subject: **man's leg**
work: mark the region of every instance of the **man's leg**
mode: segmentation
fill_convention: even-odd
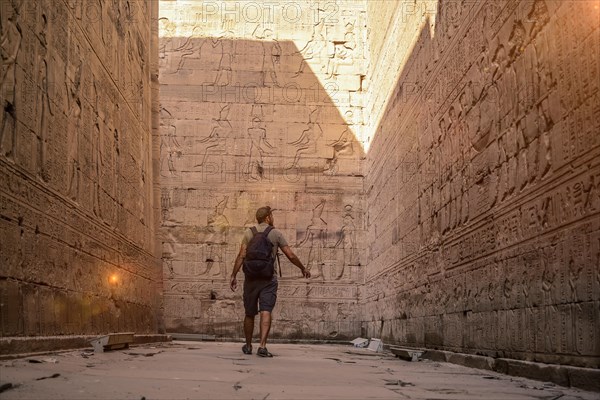
[[[254,320],[255,320],[254,316],[250,316],[246,315],[244,319],[244,331],[246,342],[247,347],[251,349],[253,333],[254,324]],[[261,315],[261,319],[262,321],[262,317]]]
[[[268,336],[270,331],[271,323],[271,311],[260,311],[260,347],[265,349],[266,345]]]
[[[241,350],[246,354],[251,354],[252,350],[252,340],[254,328],[255,317],[258,312],[258,298],[259,294],[256,283],[245,279],[243,297],[245,316],[243,326],[244,334],[246,343]]]

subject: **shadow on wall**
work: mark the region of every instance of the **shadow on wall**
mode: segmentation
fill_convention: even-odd
[[[338,175],[360,175],[359,160],[364,158],[361,141],[354,134],[362,125],[361,109],[350,104],[349,95],[361,91],[361,75],[351,73],[352,59],[339,60],[335,54],[328,56],[323,44],[308,43],[304,49],[298,50],[292,42],[271,40],[234,40],[223,36],[215,38],[161,38],[160,49],[161,73],[161,175],[166,178],[196,179],[200,177],[227,175],[244,183],[295,176],[299,174]],[[322,70],[315,75],[303,57],[308,53],[313,57],[323,57]],[[227,170],[221,170],[223,162],[227,162]]]
[[[231,293],[228,280],[244,229],[255,222],[254,211],[266,202],[279,210],[277,226],[283,230],[294,250],[313,272],[315,286],[337,281],[335,294],[327,287],[311,292],[305,283],[297,287],[298,270],[281,257],[283,274],[273,330],[273,337],[292,337],[302,330],[306,337],[319,338],[340,330],[340,337],[356,335],[361,326],[347,321],[358,319],[356,289],[360,267],[351,255],[358,257],[360,242],[352,221],[363,199],[353,198],[349,206],[344,195],[350,187],[362,197],[362,165],[365,155],[360,141],[355,135],[362,127],[362,108],[352,104],[350,98],[362,91],[360,74],[356,72],[350,53],[328,53],[326,42],[313,38],[300,50],[291,41],[232,39],[228,32],[218,37],[163,37],[160,41],[161,124],[160,159],[163,218],[163,256],[165,275],[165,311],[167,330],[175,332],[198,332],[238,338],[242,309],[240,293]],[[310,324],[301,322],[303,317],[285,312],[302,294],[307,320],[326,322]],[[319,208],[321,225],[301,219],[304,214],[309,219],[315,207]],[[327,296],[337,298],[335,303],[322,301]],[[351,290],[340,290],[341,283],[351,286]],[[314,71],[312,65],[322,65],[322,70]],[[338,309],[351,310],[339,316]]]

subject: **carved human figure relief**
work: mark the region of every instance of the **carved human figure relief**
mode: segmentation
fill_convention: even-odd
[[[94,173],[93,182],[93,191],[92,195],[93,199],[93,212],[97,217],[102,218],[101,205],[101,193],[102,189],[101,184],[101,179],[103,170],[102,138],[104,125],[99,113],[99,96],[96,79],[94,78],[91,89],[92,89],[92,96],[91,98],[94,116],[94,127],[91,140],[92,148],[92,161]]]
[[[297,167],[301,156],[305,154],[316,154],[317,150],[318,141],[323,135],[323,131],[317,120],[320,112],[319,108],[315,108],[310,112],[309,119],[305,128],[297,139],[289,143],[287,143],[297,148],[291,166],[288,168],[293,168]]]
[[[278,80],[278,72],[280,69],[281,64],[282,48],[278,41],[274,37],[273,30],[265,28],[259,24],[255,29],[252,36],[261,41],[263,53],[262,59],[261,78],[261,86],[272,86],[281,87],[280,83]]]
[[[299,67],[294,76],[296,77],[303,73],[307,64],[307,60],[311,60],[314,58],[320,58],[327,44],[325,33],[325,20],[323,17],[313,28],[313,32],[311,38],[302,49],[298,51],[302,57]]]
[[[0,97],[2,110],[0,112],[0,154],[12,159],[15,157],[16,149],[16,108],[15,101],[16,79],[16,61],[21,45],[22,37],[22,33],[18,18],[19,9],[16,3],[7,1],[3,1],[0,5],[3,16],[0,17],[1,26],[0,41],[0,60],[1,64],[0,77]]]
[[[508,64],[518,66],[517,61],[522,55],[526,48],[527,33],[521,21],[516,21],[513,26],[512,30],[507,43]],[[516,99],[517,103],[517,115],[522,115],[527,112],[529,92],[531,90],[531,86],[527,84],[527,75],[530,73],[522,68],[515,68],[517,75]]]
[[[180,72],[183,68],[187,59],[195,57],[200,58],[203,45],[206,41],[200,37],[202,29],[200,26],[194,26],[190,34],[181,45],[173,49],[169,49],[173,39],[168,37],[162,37],[159,49],[159,58],[162,53],[163,64],[167,67],[164,73],[171,74]],[[158,21],[162,21],[161,27],[166,35],[172,34],[175,30],[174,24],[170,22],[167,18],[162,18]],[[169,57],[169,62],[164,58]]]
[[[571,295],[571,300],[574,302],[578,302],[577,287],[577,283],[583,270],[583,265],[579,262],[575,260],[573,256],[571,256],[568,265],[569,277],[568,281]]]
[[[597,284],[600,285],[600,238],[598,238],[598,241],[596,249],[597,249],[596,256],[596,269],[595,273]]]
[[[144,93],[144,78],[146,71],[146,55],[144,51],[144,45],[138,33],[132,34],[130,30],[127,35],[127,55],[131,68],[128,79],[129,81],[125,91],[126,95],[131,107],[132,107],[139,117],[144,117],[144,108],[145,103],[143,99]]]
[[[76,67],[72,78],[67,74],[66,82],[68,95],[68,109],[67,114],[68,118],[67,135],[68,139],[67,146],[67,161],[68,165],[67,176],[67,181],[68,195],[73,201],[78,201],[80,192],[81,176],[81,168],[79,146],[82,106],[81,105],[81,86],[82,60],[80,59]]]
[[[554,284],[556,277],[556,272],[553,264],[554,260],[555,249],[551,247],[547,247],[539,250],[541,267],[543,268],[542,279],[541,285],[544,296],[544,300],[543,304],[547,306],[549,305],[553,305],[554,302],[552,292],[554,289]]]
[[[171,218],[172,200],[171,193],[171,189],[162,187],[161,192],[161,221],[163,236],[162,245],[162,255],[163,265],[166,266],[170,277],[174,277],[175,273],[173,266],[173,261],[176,256],[176,246],[178,243],[172,232],[172,228],[179,224]]]
[[[547,37],[541,37],[536,39],[534,43],[536,50],[538,66],[537,66],[539,78],[540,94],[542,97],[555,88],[557,84],[556,69],[550,49],[549,41],[552,40]]]
[[[450,160],[452,173],[454,175],[458,173],[462,168],[464,164],[463,159],[463,153],[464,145],[463,141],[461,120],[459,117],[462,113],[460,103],[451,105],[448,111],[448,126],[447,131],[450,144],[451,154]]]
[[[440,153],[440,160],[441,182],[445,182],[449,180],[451,175],[451,169],[452,165],[451,160],[453,156],[452,151],[452,147],[450,143],[450,137],[448,127],[448,115],[443,115],[445,116],[441,117],[438,123],[438,141]]]
[[[177,257],[176,246],[178,245],[178,241],[174,235],[171,228],[163,229],[162,250],[162,255],[163,265],[167,267],[167,270],[171,278],[175,276],[175,271],[173,265],[173,260]]]
[[[48,169],[48,137],[49,131],[48,120],[49,116],[53,115],[53,108],[49,96],[48,46],[47,41],[47,19],[45,14],[41,14],[41,28],[38,34],[39,46],[39,51],[37,59],[37,80],[39,87],[37,94],[37,102],[39,109],[36,115],[37,120],[36,127],[36,150],[34,156],[36,163],[36,175],[44,182],[49,182]]]
[[[542,103],[539,108],[517,122],[517,142],[519,154],[520,185],[521,189],[530,184],[533,184],[538,178],[547,174],[549,168],[550,146],[549,136],[541,134],[547,132],[540,132],[553,124],[544,110],[544,106]],[[539,169],[543,165],[542,170]]]
[[[493,74],[492,63],[490,63],[488,54],[486,49],[479,57],[476,64],[477,74],[477,81],[473,82],[473,100],[474,106],[471,110],[478,119],[473,121],[475,124],[469,127],[469,138],[473,149],[478,152],[482,152],[496,135],[499,120],[498,111],[498,90],[493,81]]]
[[[167,60],[173,50],[171,48],[176,31],[176,25],[167,18],[162,16],[158,21],[159,25],[159,46],[158,50],[159,54],[159,67],[161,71],[169,68],[170,67]]]
[[[161,107],[161,133],[160,156],[160,175],[164,177],[174,176],[178,176],[179,172],[176,163],[178,159],[182,156],[182,148],[178,141],[176,126],[170,122],[172,115],[167,109]]]
[[[510,155],[508,151],[506,142],[507,140],[506,133],[498,138],[498,161],[497,165],[498,185],[498,198],[500,202],[504,201],[507,197],[511,195],[514,188],[511,188],[509,182],[509,161]]]
[[[212,277],[220,277],[225,278],[227,273],[226,271],[226,267],[223,256],[223,246],[220,244],[211,243],[207,243],[202,247],[203,251],[204,259],[200,260],[200,264],[205,266],[202,269],[198,270],[198,275],[203,276],[208,275]],[[214,268],[216,263],[219,268]]]
[[[332,146],[333,153],[332,157],[327,160],[324,170],[326,174],[336,174],[338,167],[338,159],[342,156],[349,156],[355,154],[354,145],[355,139],[354,134],[350,128],[350,126],[353,122],[353,112],[349,110],[345,114],[347,123],[345,128],[338,139],[327,145]]]
[[[209,234],[205,242],[207,245],[208,250],[205,259],[206,267],[201,274],[201,276],[211,271],[215,262],[218,262],[219,270],[213,274],[224,276],[226,276],[226,267],[223,258],[223,245],[227,245],[227,236],[230,224],[224,213],[228,203],[229,197],[225,195],[215,206],[214,211],[207,216],[207,224],[206,228]]]
[[[264,54],[263,58],[262,81],[263,86],[273,86],[280,87],[281,85],[278,80],[278,72],[280,68],[281,61],[282,49],[278,41],[273,38],[272,42],[263,42],[263,48]]]
[[[517,89],[516,73],[512,64],[508,56],[506,48],[503,44],[499,44],[492,57],[491,67],[492,81],[497,85],[499,98],[498,103],[501,108],[500,112],[501,120],[500,118],[501,130],[502,130],[514,122],[517,115],[517,96],[515,96]]]
[[[208,136],[196,141],[204,146],[204,150],[201,158],[201,162],[195,165],[195,167],[202,167],[206,162],[210,153],[221,152],[224,150],[224,146],[227,139],[231,134],[233,130],[232,126],[229,120],[229,115],[231,104],[227,104],[221,108],[218,118],[212,120],[211,130]]]
[[[346,205],[344,208],[344,213],[338,241],[335,243],[334,248],[341,248],[343,252],[343,261],[339,272],[336,279],[339,280],[344,276],[346,266],[354,264],[356,244],[356,229],[351,205]]]
[[[216,39],[216,43],[211,37],[210,42],[213,47],[220,46],[221,51],[221,55],[218,67],[218,71],[214,83],[215,86],[226,86],[231,83],[233,58],[235,53],[235,42],[233,38],[233,33],[231,30],[227,30],[220,36]]]
[[[545,0],[534,0],[532,6],[532,7],[528,15],[528,20],[533,22],[529,36],[531,39],[535,38],[542,29],[547,25],[550,20],[549,10]]]
[[[312,216],[310,224],[306,228],[304,237],[295,247],[309,247],[308,261],[306,267],[310,272],[315,266],[317,270],[315,273],[311,272],[311,278],[320,278],[324,280],[323,270],[322,251],[326,246],[327,224],[321,217],[323,212],[326,201],[323,199],[312,211]]]
[[[344,42],[334,44],[334,52],[333,57],[329,58],[326,71],[327,76],[326,79],[333,79],[337,78],[339,66],[344,65],[352,65],[354,62],[354,52],[356,48],[356,43],[354,31],[354,23],[348,22],[345,26]]]
[[[554,126],[554,122],[550,115],[548,99],[545,99],[538,103],[537,109],[538,113],[538,118],[537,123],[539,131],[539,142],[538,146],[539,152],[538,158],[539,164],[539,178],[542,179],[546,177],[550,172],[552,168],[552,149],[550,133]]]
[[[207,216],[207,230],[211,233],[223,235],[226,234],[228,229],[230,225],[228,219],[224,214],[229,198],[228,196],[224,196],[224,198],[218,202],[215,206],[214,211]]]
[[[259,180],[263,178],[264,174],[264,163],[263,156],[272,153],[275,148],[267,140],[265,128],[261,127],[261,120],[257,117],[253,117],[251,126],[247,131],[251,141],[249,154],[248,169],[250,180]]]

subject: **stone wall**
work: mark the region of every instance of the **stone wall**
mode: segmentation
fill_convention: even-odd
[[[365,314],[368,333],[391,343],[546,362],[598,367],[600,358],[600,187],[600,109],[599,78],[600,18],[597,1],[490,1],[400,2],[394,5],[383,2],[369,2],[369,30],[374,33],[386,7],[400,17],[392,20],[387,35],[370,35],[371,49],[384,49],[399,43],[415,43],[407,57],[397,57],[392,68],[384,63],[371,64],[374,78],[396,68],[399,74],[380,119],[372,122],[376,130],[368,151],[367,240],[370,246],[365,291]],[[415,32],[406,25],[422,27]],[[374,51],[373,57],[387,57]]]
[[[1,337],[107,333],[111,331],[156,332],[165,329],[230,337],[241,335],[242,294],[229,291],[229,277],[244,229],[253,223],[255,209],[268,204],[275,208],[276,223],[314,277],[302,280],[298,270],[282,258],[279,296],[272,336],[283,338],[348,339],[358,336],[381,337],[388,343],[597,368],[600,358],[600,134],[599,84],[600,12],[597,1],[507,0],[471,1],[289,1],[159,2],[142,0],[100,1],[0,0],[2,65],[0,87],[0,333]]]
[[[155,219],[152,200],[151,127],[151,64],[156,65],[156,57],[152,55],[151,13],[157,2],[134,0],[114,2],[1,0],[1,44],[2,48],[0,138],[0,336],[27,336],[105,333],[115,331],[156,332],[159,328],[160,312],[159,295],[161,279],[159,258],[155,254]]]
[[[360,334],[359,299],[365,266],[363,180],[363,95],[362,82],[366,69],[364,2],[351,1],[332,3],[323,7],[312,1],[262,3],[250,1],[205,2],[181,7],[179,2],[161,1],[160,35],[161,131],[160,159],[163,257],[165,288],[165,318],[167,331],[200,333],[228,337],[240,336],[243,314],[240,289],[234,293],[229,288],[229,279],[244,230],[255,222],[254,212],[264,204],[275,208],[275,225],[282,230],[290,245],[314,276],[309,280],[302,280],[300,271],[282,256],[278,304],[274,312],[273,336],[291,338],[350,338]]]

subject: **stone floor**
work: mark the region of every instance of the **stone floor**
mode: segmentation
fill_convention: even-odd
[[[552,384],[507,376],[488,371],[472,369],[452,364],[428,361],[408,362],[396,358],[390,353],[381,353],[340,345],[309,345],[273,344],[268,347],[275,357],[267,359],[241,353],[241,344],[234,343],[174,341],[170,343],[143,345],[124,350],[99,353],[79,350],[0,362],[0,399],[137,399],[343,399],[512,399],[600,399],[600,394],[556,386]]]

